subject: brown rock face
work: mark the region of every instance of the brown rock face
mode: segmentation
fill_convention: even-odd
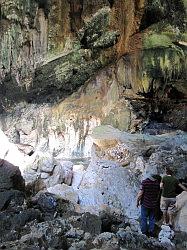
[[[0,49],[0,78],[2,82],[1,92],[2,100],[2,107],[12,105],[14,101],[26,100],[30,102],[40,93],[40,100],[52,93],[52,100],[57,95],[57,91],[64,92],[66,95],[82,84],[99,69],[110,63],[129,51],[129,38],[138,31],[143,11],[143,1],[109,1],[105,0],[93,1],[74,0],[68,1],[51,0],[45,1],[41,0],[34,2],[30,0],[24,1],[20,0],[16,3],[12,0],[7,1],[1,0],[1,17],[0,22],[1,28]],[[59,75],[59,70],[55,65],[61,65],[65,72]],[[57,58],[61,58],[58,62],[53,60]],[[66,75],[66,81],[61,75]],[[42,64],[47,65],[41,67],[37,67]],[[74,78],[81,80],[78,83]],[[53,73],[48,73],[51,68]],[[81,61],[81,67],[77,67]],[[80,70],[82,77],[78,74]],[[4,94],[7,97],[5,101]]]
[[[59,0],[17,1],[17,6],[13,0],[1,0],[1,8],[0,67],[0,78],[1,82],[0,95],[0,113],[6,113],[1,116],[2,124],[2,130],[13,139],[18,137],[18,143],[36,146],[42,136],[46,139],[55,138],[59,145],[70,145],[68,155],[80,151],[91,146],[89,138],[93,128],[101,124],[110,125],[123,131],[138,132],[164,133],[175,129],[187,130],[186,113],[186,59],[185,26],[184,22],[185,12],[185,3],[181,0],[171,0],[171,4],[167,1],[146,1],[101,0],[95,1],[89,0]],[[153,123],[160,123],[161,127],[156,130]],[[83,155],[90,155],[90,150],[86,150]],[[56,153],[64,147],[55,148]],[[162,127],[162,122],[168,126]],[[143,129],[148,125],[148,130]]]
[[[112,17],[114,21],[112,23],[115,27],[117,29],[120,31],[120,38],[117,47],[118,58],[119,58],[126,53],[130,53],[128,52],[131,51],[137,50],[137,47],[141,48],[142,44],[140,39],[137,40],[136,36],[138,36],[135,34],[139,33],[139,29],[141,21],[142,16],[144,12],[144,8],[145,0],[131,1],[125,1],[121,0],[119,1],[114,1],[114,3],[112,11],[113,15]]]
[[[21,173],[18,167],[12,164],[5,160],[0,159],[0,189],[1,191],[13,189],[23,191],[25,186],[23,176],[22,178]]]
[[[12,201],[16,204],[14,205],[20,205],[22,204],[24,199],[22,191],[23,192],[25,188],[25,183],[20,171],[19,168],[10,163],[5,160],[0,159],[0,198],[1,202],[0,206],[0,210],[6,209]]]

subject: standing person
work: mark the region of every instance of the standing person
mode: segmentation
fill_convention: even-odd
[[[159,197],[160,189],[160,183],[158,179],[154,178],[154,175],[151,175],[142,181],[140,190],[137,197],[137,208],[140,204],[141,206],[141,231],[142,233],[150,236],[154,236],[155,220],[156,209],[158,206]],[[148,221],[149,219],[149,223],[148,225]]]
[[[177,194],[176,192],[178,185],[182,190],[187,191],[187,188],[178,181],[178,179],[173,176],[173,172],[170,168],[166,168],[166,175],[164,176],[163,177],[161,181],[160,186],[162,190],[161,199],[161,210],[163,213],[163,224],[168,225],[171,227],[173,226],[173,220],[174,214],[176,211],[176,198]]]

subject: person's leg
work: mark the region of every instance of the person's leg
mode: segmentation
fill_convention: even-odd
[[[147,220],[148,212],[147,208],[142,205],[141,208],[141,231],[143,234],[147,234]]]
[[[169,225],[172,226],[173,226],[174,219],[174,215],[173,212],[169,211],[171,212],[168,212],[169,218]]]
[[[154,209],[150,209],[149,212],[149,230],[150,236],[154,236],[155,221],[155,213]]]
[[[169,225],[172,226],[173,226],[174,220],[174,214],[176,211],[176,198],[171,198],[170,201],[168,209],[169,221]]]
[[[168,222],[168,211],[167,213],[168,207],[168,199],[164,197],[161,197],[161,201],[160,208],[163,213],[163,224],[167,224]]]
[[[168,224],[168,212],[165,210],[163,210],[163,224]]]

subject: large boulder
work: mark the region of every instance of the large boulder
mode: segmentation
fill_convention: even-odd
[[[18,167],[12,164],[5,160],[1,159],[0,160],[0,198],[1,202],[0,206],[0,210],[6,209],[10,203],[13,203],[19,205],[23,204],[24,199],[23,196],[23,192],[25,188],[25,183],[20,171]]]
[[[22,150],[20,151],[18,144],[11,143],[11,142],[9,139],[1,129],[0,127],[0,159],[4,159],[8,162],[17,166],[18,166],[22,174],[25,168],[25,167],[30,160],[29,158],[30,156],[24,153],[24,149],[22,152]]]
[[[79,197],[79,203],[81,207],[87,211],[91,211],[90,207],[94,208],[92,212],[97,214],[105,208],[107,207],[119,209],[123,211],[126,215],[132,218],[136,218],[139,216],[139,212],[136,206],[136,200],[135,198],[137,194],[139,186],[139,182],[136,176],[128,170],[111,161],[99,160],[95,162],[91,162],[84,175],[81,184],[77,190]]]
[[[0,189],[1,191],[13,189],[23,191],[25,186],[24,180],[18,167],[16,166],[15,166],[7,161],[2,159],[0,159]]]
[[[52,172],[54,168],[54,160],[51,154],[47,153],[42,153],[40,152],[37,157],[36,159],[38,168],[40,171],[41,172],[48,173],[52,173]]]
[[[41,211],[50,213],[54,213],[56,211],[57,203],[57,197],[56,199],[55,195],[45,192],[45,193],[40,192],[42,193],[38,194],[39,196],[36,201],[37,201],[37,203]]]
[[[183,191],[185,192],[183,192],[179,195],[177,197],[177,207],[178,211],[176,216],[175,219],[175,229],[182,231],[187,232],[187,192]]]
[[[169,166],[176,171],[178,179],[187,170],[185,156],[183,152],[179,152],[181,145],[185,144],[187,138],[185,133],[179,131],[161,135],[133,134],[121,131],[110,126],[99,126],[93,130],[92,138],[94,142],[92,163],[91,162],[83,176],[78,190],[80,206],[86,210],[84,211],[91,211],[89,207],[94,207],[96,215],[103,207],[107,207],[121,209],[129,218],[137,218],[141,212],[136,207],[136,197],[139,190],[141,181],[149,174],[163,174],[165,166]]]

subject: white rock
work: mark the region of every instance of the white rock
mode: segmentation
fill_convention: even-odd
[[[86,171],[84,170],[84,166],[82,165],[74,165],[73,168],[73,175],[72,184],[71,184],[74,189],[78,189],[80,185],[83,178],[83,176]]]
[[[64,171],[64,178],[63,182],[68,185],[71,185],[72,181],[73,173],[73,163],[70,161],[60,161],[60,165],[61,165]]]
[[[180,147],[182,150],[182,151],[186,153],[187,151],[187,144],[184,144],[180,145]]]
[[[22,174],[23,174],[24,171],[26,167],[27,163],[30,160],[28,156],[23,153],[21,153],[16,145],[10,142],[9,141],[8,137],[4,134],[2,130],[0,128],[0,158],[3,159],[4,159],[16,166],[19,166],[19,168]]]
[[[40,177],[42,178],[40,179],[45,179],[49,178],[50,174],[48,173],[43,172],[44,173],[41,173]]]
[[[136,170],[140,170],[142,173],[144,171],[145,165],[143,158],[143,157],[138,156],[136,160],[135,167]]]
[[[185,191],[183,191],[179,196],[178,194],[177,199],[176,204],[178,212],[177,213],[175,219],[175,229],[181,231],[187,232],[187,192]]]
[[[80,206],[86,207],[89,206],[97,206],[99,210],[101,206],[106,206],[122,210],[128,217],[133,218],[139,218],[139,211],[136,206],[136,200],[135,198],[137,194],[139,186],[137,187],[135,183],[137,182],[133,172],[132,174],[126,169],[110,161],[106,161],[102,160],[104,161],[91,162],[84,175],[80,186],[78,190]],[[99,213],[96,209],[94,213]]]
[[[38,156],[38,169],[42,172],[51,173],[53,171],[54,167],[54,160],[51,154],[49,153],[40,153]]]
[[[58,184],[62,184],[64,182],[65,172],[63,166],[59,165],[56,165],[54,168],[52,175],[47,179],[49,180],[46,180],[46,185],[47,187],[51,187],[56,185]]]
[[[161,228],[162,230],[160,232],[158,237],[160,242],[164,244],[168,244],[172,246],[174,246],[174,245],[171,240],[174,238],[174,233],[173,229],[172,231],[170,227],[166,225],[162,225]]]
[[[76,172],[80,172],[84,171],[85,168],[84,165],[80,164],[76,165],[73,165],[73,171]]]
[[[64,199],[67,200],[71,201],[71,202],[76,204],[78,201],[78,195],[71,186],[69,186],[65,184],[58,184],[52,187],[48,188],[47,187],[47,191],[54,194],[59,196]]]

